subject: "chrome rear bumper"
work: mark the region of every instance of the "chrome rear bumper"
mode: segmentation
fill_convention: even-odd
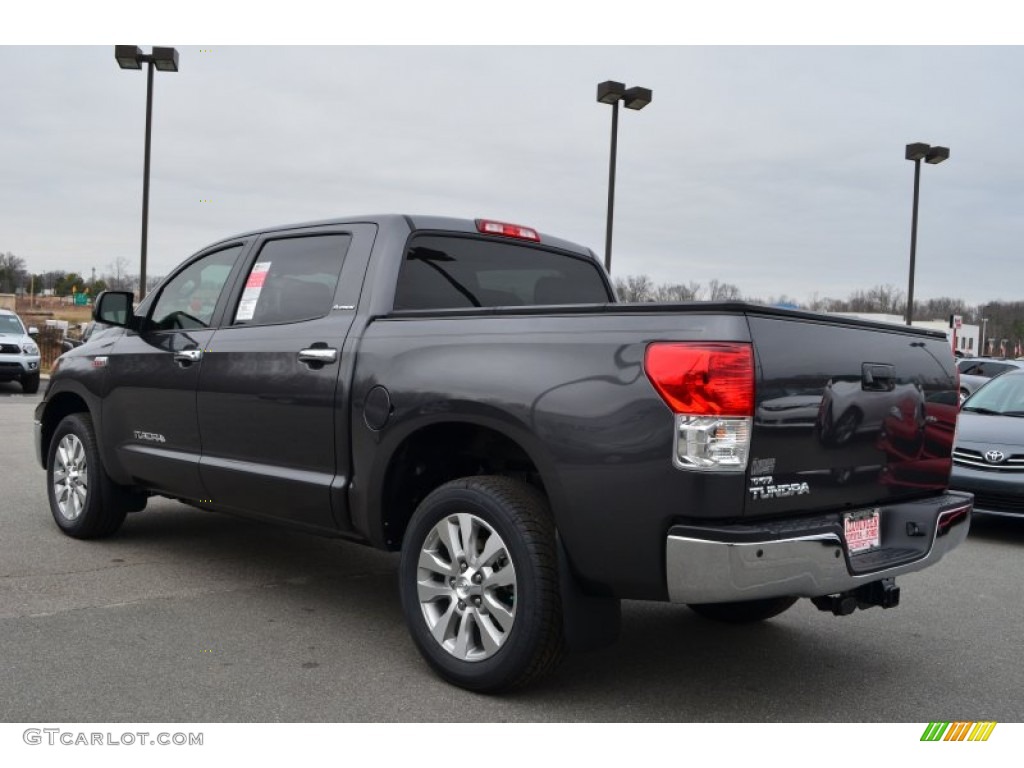
[[[923,569],[935,563],[965,540],[969,529],[973,498],[968,494],[948,493],[941,497],[890,508],[882,507],[882,517],[891,512],[897,523],[906,525],[904,518],[912,517],[918,528],[912,537],[926,539],[916,543],[917,551],[905,547],[898,530],[883,538],[883,549],[868,555],[850,555],[842,535],[841,518],[837,513],[833,530],[821,530],[820,520],[814,532],[781,535],[766,528],[760,538],[755,530],[744,526],[742,537],[732,536],[726,528],[709,529],[704,533],[692,526],[680,526],[669,531],[666,547],[667,584],[671,602],[692,603],[730,602],[784,596],[815,597],[840,593],[871,582]]]

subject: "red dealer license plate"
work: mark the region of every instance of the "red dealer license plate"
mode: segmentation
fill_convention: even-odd
[[[880,546],[880,511],[876,509],[868,512],[847,513],[844,517],[844,532],[849,552],[853,554],[877,548]]]

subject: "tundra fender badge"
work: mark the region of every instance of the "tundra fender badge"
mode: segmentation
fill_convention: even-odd
[[[810,494],[810,488],[807,482],[780,484],[776,485],[772,476],[751,478],[752,485],[749,490],[753,500],[781,498]]]

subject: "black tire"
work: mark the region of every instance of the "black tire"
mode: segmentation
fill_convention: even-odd
[[[19,380],[24,393],[27,394],[33,394],[37,393],[40,385],[40,375],[38,372],[24,376]]]
[[[725,623],[738,624],[754,623],[772,618],[786,611],[797,602],[798,597],[779,597],[738,602],[722,603],[688,604],[689,608],[702,617]]]
[[[57,426],[49,445],[46,477],[49,503],[54,520],[64,533],[74,538],[87,539],[107,537],[116,532],[122,524],[127,512],[140,508],[140,495],[112,482],[103,469],[90,416],[86,412],[67,415]],[[54,486],[61,482],[61,492]],[[79,468],[69,471],[70,466]]]
[[[432,491],[415,511],[404,536],[399,575],[403,613],[416,646],[429,665],[446,681],[476,692],[495,692],[520,686],[537,679],[555,667],[564,652],[564,643],[555,530],[545,496],[524,482],[500,476],[480,476],[454,480]],[[441,532],[455,542],[450,552]],[[512,587],[500,585],[511,579]]]

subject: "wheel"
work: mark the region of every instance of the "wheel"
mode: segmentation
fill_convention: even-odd
[[[554,524],[544,496],[527,483],[499,476],[479,476],[452,481],[432,491],[415,511],[405,534],[399,573],[402,607],[412,638],[426,661],[443,679],[469,690],[489,693],[525,684],[553,669],[562,655],[564,644]]]
[[[49,446],[47,469],[47,486],[51,511],[57,524],[66,535],[83,539],[106,537],[116,532],[122,524],[127,512],[138,508],[139,496],[112,482],[102,467],[91,418],[87,413],[75,413],[65,417],[57,427]]]
[[[847,408],[833,423],[833,410],[830,403],[820,427],[819,434],[821,442],[826,445],[833,446],[843,445],[854,436],[862,418],[861,412],[855,407]]]
[[[769,619],[782,613],[797,603],[798,597],[779,597],[747,601],[724,603],[688,604],[688,607],[702,617],[722,622],[736,624],[752,623]]]
[[[23,376],[20,381],[24,394],[33,394],[37,393],[40,385],[40,375],[37,371],[36,373]]]

